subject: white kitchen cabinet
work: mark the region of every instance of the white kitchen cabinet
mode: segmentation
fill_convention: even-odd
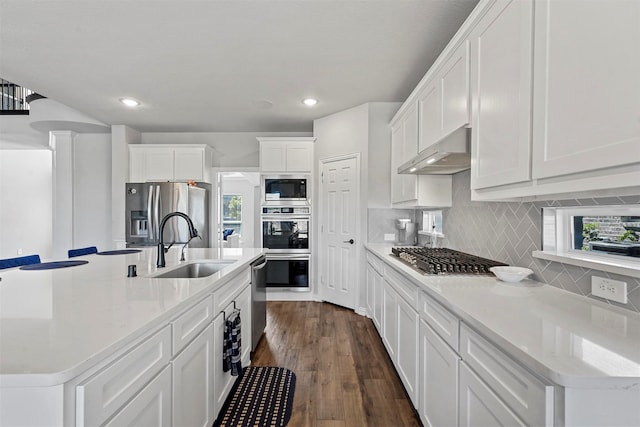
[[[470,93],[469,80],[469,42],[465,39],[450,55],[445,61],[435,76],[425,84],[418,98],[419,112],[419,138],[418,151],[420,152],[441,140],[456,130],[469,124],[470,111],[469,102]]]
[[[391,199],[393,206],[398,208],[422,206],[427,207],[442,207],[451,206],[451,177],[444,175],[427,175],[397,174],[398,167],[417,154],[418,116],[416,105],[414,105],[392,124],[391,130],[392,134],[391,149]]]
[[[448,346],[446,342],[423,320],[420,321],[419,352],[420,357],[419,378],[420,386],[418,411],[422,422],[426,427],[458,426],[458,375],[460,358],[456,352]]]
[[[202,182],[210,182],[210,169],[212,165],[211,148],[206,145],[182,145],[178,146],[158,144],[135,144],[129,146],[129,182],[138,182],[169,181],[184,182],[190,180]]]
[[[379,333],[382,331],[382,296],[383,278],[382,274],[383,270],[382,262],[376,257],[367,251],[367,253],[367,306],[369,314]]]
[[[478,23],[471,34],[472,92],[472,151],[471,188],[476,189],[526,181],[530,179],[531,121],[531,77],[533,42],[533,0],[496,0]]]
[[[397,307],[396,311],[397,315],[397,349],[396,364],[398,372],[406,390],[414,406],[418,406],[418,381],[419,365],[418,361],[419,349],[419,320],[417,311],[401,297],[398,295],[396,299],[397,303]]]
[[[221,309],[219,314],[215,318],[213,324],[214,343],[213,370],[214,391],[212,401],[214,405],[214,413],[218,413],[227,397],[234,382],[238,377],[232,376],[230,371],[223,372],[223,348],[224,326],[225,316],[234,310],[234,300],[235,302],[235,307],[240,308],[241,324],[241,343],[242,365],[244,367],[250,365],[251,338],[251,314],[250,310],[251,302],[251,288],[247,281],[241,288],[232,285],[231,287],[235,289],[229,302]]]
[[[215,374],[213,353],[214,349],[214,324],[210,323],[208,327],[203,331],[172,361],[173,381],[173,426],[179,426],[210,427],[215,419],[214,401],[213,396],[214,387],[213,383]]]
[[[520,426],[526,426],[528,425],[509,409],[509,408],[477,375],[462,361],[460,369],[460,403],[459,407],[460,419],[459,426],[464,427],[492,426],[503,426],[507,427]]]
[[[94,375],[77,385],[76,390],[76,427],[101,425],[121,409],[126,404],[143,390],[144,386],[168,365],[171,355],[171,327],[165,327],[159,332],[155,334]],[[129,414],[137,408],[143,410],[141,406],[136,405],[128,410]]]
[[[265,137],[258,139],[260,143],[260,171],[264,173],[311,173],[313,170],[313,144],[316,138],[308,137],[291,137],[289,138]]]
[[[385,280],[384,280],[382,292],[382,339],[389,355],[394,364],[396,363],[397,347],[398,343],[397,312],[397,294],[390,284]]]
[[[164,370],[110,420],[105,425],[105,427],[137,427],[141,426],[150,427],[168,427],[172,426],[172,407],[171,403],[172,389],[172,385],[171,366],[166,366]]]
[[[534,179],[554,177],[580,172],[640,163],[640,59],[640,2],[635,0],[599,1],[563,1],[537,0],[535,11],[534,101],[533,120],[533,168],[532,175]]]

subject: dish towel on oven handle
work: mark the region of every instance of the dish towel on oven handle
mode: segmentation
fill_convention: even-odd
[[[231,371],[231,375],[237,376],[242,372],[241,359],[241,326],[240,309],[235,309],[230,315],[226,317],[224,328],[223,347],[223,372]]]

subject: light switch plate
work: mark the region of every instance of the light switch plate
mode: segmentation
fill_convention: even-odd
[[[625,304],[627,303],[627,283],[625,282],[596,276],[592,276],[591,281],[592,295]]]

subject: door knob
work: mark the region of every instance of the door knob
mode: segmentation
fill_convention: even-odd
[[[343,243],[355,244],[354,243],[354,239],[349,239],[351,240],[343,241]]]

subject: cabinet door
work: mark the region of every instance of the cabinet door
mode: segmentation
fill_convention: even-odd
[[[230,371],[223,372],[223,348],[224,326],[224,316],[221,314],[215,318],[213,323],[214,333],[214,353],[212,361],[213,378],[214,384],[214,389],[212,401],[214,405],[214,418],[216,417],[223,405],[227,396],[230,391],[233,384],[233,380],[238,377],[231,376]]]
[[[460,358],[424,321],[420,321],[420,363],[419,382],[421,387],[419,391],[419,414],[424,425],[428,427],[449,426],[458,426],[458,374]]]
[[[172,361],[173,369],[173,425],[178,426],[210,427],[215,418],[213,391],[213,381],[214,377],[213,366],[214,337],[213,324],[211,324],[197,337]]]
[[[414,405],[418,407],[418,361],[419,349],[418,345],[419,341],[419,319],[416,310],[409,305],[404,299],[398,296],[397,299],[397,341],[398,339],[396,366],[401,379]]]
[[[391,286],[384,280],[382,292],[382,297],[383,301],[382,306],[383,311],[382,318],[383,323],[382,334],[383,341],[391,359],[395,365],[397,358],[397,348],[398,344],[397,337],[397,310],[396,293]]]
[[[250,363],[250,357],[252,341],[251,294],[251,286],[247,286],[235,300],[237,308],[240,308],[241,318],[241,352],[242,356],[241,358],[243,366],[248,366]]]
[[[312,143],[302,142],[292,142],[286,144],[286,172],[295,172],[308,173],[312,171],[313,161],[313,147]]]
[[[281,172],[286,171],[286,143],[282,142],[260,142],[260,169],[264,172]]]
[[[391,199],[392,203],[402,202],[402,184],[403,176],[398,174],[397,171],[398,166],[402,163],[403,153],[404,131],[403,123],[401,122],[392,127],[391,154]]]
[[[495,395],[493,391],[463,362],[460,365],[460,403],[459,407],[461,427],[494,426],[526,426],[527,424],[517,417],[499,397]]]
[[[147,149],[145,161],[146,167],[146,181],[172,181],[174,178],[174,148],[154,148],[152,149]]]
[[[418,103],[419,105],[419,151],[422,151],[435,143],[441,138],[442,132],[442,110],[441,83],[439,78],[434,78],[434,80],[427,85],[419,97]]]
[[[184,181],[189,180],[204,181],[204,158],[205,150],[201,148],[175,148],[174,153],[174,179]]]
[[[135,397],[116,414],[109,422],[104,425],[107,427],[137,427],[141,426],[148,427],[168,427],[172,426],[171,397],[171,368],[168,366],[153,380]]]
[[[147,181],[146,178],[147,175],[146,170],[146,151],[142,149],[130,147],[129,150],[129,178],[127,182],[138,183]]]
[[[366,272],[366,302],[368,314],[372,318],[375,316],[373,315],[375,302],[374,301],[375,284],[375,280],[377,273],[371,265],[367,263]]]
[[[469,115],[470,82],[469,67],[469,42],[467,39],[459,46],[451,57],[446,63],[441,76],[442,98],[442,136],[448,135],[454,131],[468,124],[470,120]]]
[[[472,92],[472,149],[471,188],[476,189],[526,181],[530,179],[531,121],[531,78],[533,39],[532,29],[533,9],[533,0],[497,0],[479,22],[471,36]]]
[[[640,4],[637,0],[599,1],[557,1],[541,0],[536,2],[535,17],[535,34],[534,81],[533,178],[543,178],[640,162],[640,27]]]
[[[402,149],[402,156],[400,164],[404,163],[415,157],[418,153],[418,138],[419,126],[418,105],[417,103],[410,107],[406,112],[402,121],[403,130]]]

